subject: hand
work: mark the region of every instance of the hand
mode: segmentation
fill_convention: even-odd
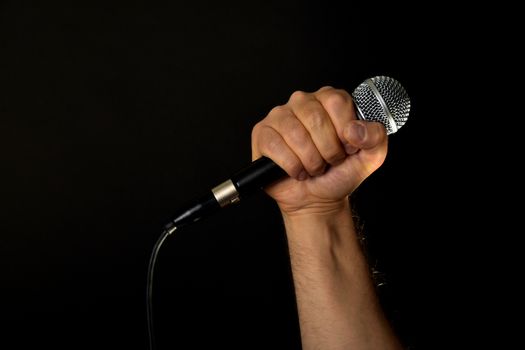
[[[273,108],[265,118],[255,125],[252,132],[252,159],[254,160],[264,155],[272,160],[291,176],[267,188],[267,193],[276,200],[282,212],[287,215],[312,214],[324,214],[339,210],[345,206],[346,199],[358,186],[365,179],[383,163],[387,153],[387,135],[383,124],[357,120],[351,96],[346,91],[326,86],[313,93],[294,92],[286,104]]]

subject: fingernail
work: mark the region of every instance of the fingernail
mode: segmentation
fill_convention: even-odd
[[[360,149],[356,147],[349,144],[346,144],[345,146],[345,150],[348,155],[351,155],[356,153],[356,152]]]
[[[297,178],[300,181],[304,181],[307,177],[308,175],[305,170],[302,170],[299,174]]]
[[[352,123],[351,133],[358,139],[356,140],[362,141],[365,137],[366,130],[365,129],[364,125],[363,125],[360,123]]]

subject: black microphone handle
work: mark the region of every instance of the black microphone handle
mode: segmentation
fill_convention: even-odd
[[[289,175],[286,172],[269,158],[262,156],[246,167],[235,173],[231,178],[231,179],[240,195],[241,198],[265,187]]]
[[[263,156],[244,168],[238,171],[228,180],[215,187],[206,195],[185,205],[176,213],[175,218],[164,227],[170,234],[177,228],[196,221],[224,207],[237,202],[256,191],[261,189],[287,176],[287,173],[270,159]]]

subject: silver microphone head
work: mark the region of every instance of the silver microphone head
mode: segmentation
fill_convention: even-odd
[[[405,124],[409,114],[410,108],[410,99],[406,91],[398,81],[392,78],[385,76],[377,76],[366,80],[355,89],[352,94],[358,116],[361,120],[381,122],[384,125],[388,134],[394,133]]]

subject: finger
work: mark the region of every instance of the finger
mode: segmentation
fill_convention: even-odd
[[[307,178],[307,174],[298,156],[293,152],[279,133],[271,127],[263,124],[258,124],[253,128],[252,135],[252,156],[253,160],[260,158],[261,156],[265,156],[271,159],[279,166],[290,176],[299,180],[303,180]]]
[[[357,119],[354,108],[353,101],[349,93],[344,90],[326,86],[318,90],[314,95],[328,113],[333,125],[340,140],[343,144],[345,143],[344,132],[345,127],[353,120]]]
[[[287,144],[298,157],[306,171],[312,176],[323,175],[326,164],[324,160],[313,141],[309,133],[304,126],[293,113],[291,109],[284,106],[279,106],[272,109],[267,118],[266,123],[276,130],[281,136]]]
[[[371,149],[387,142],[387,137],[386,130],[383,124],[376,122],[367,122],[359,120],[354,120],[347,125],[344,129],[344,137],[349,146],[359,149]]]
[[[302,92],[295,92],[290,99],[288,104],[297,118],[304,126],[309,133],[316,147],[324,160],[330,164],[335,165],[342,161],[346,156],[339,138],[330,117],[322,105],[313,95]]]

